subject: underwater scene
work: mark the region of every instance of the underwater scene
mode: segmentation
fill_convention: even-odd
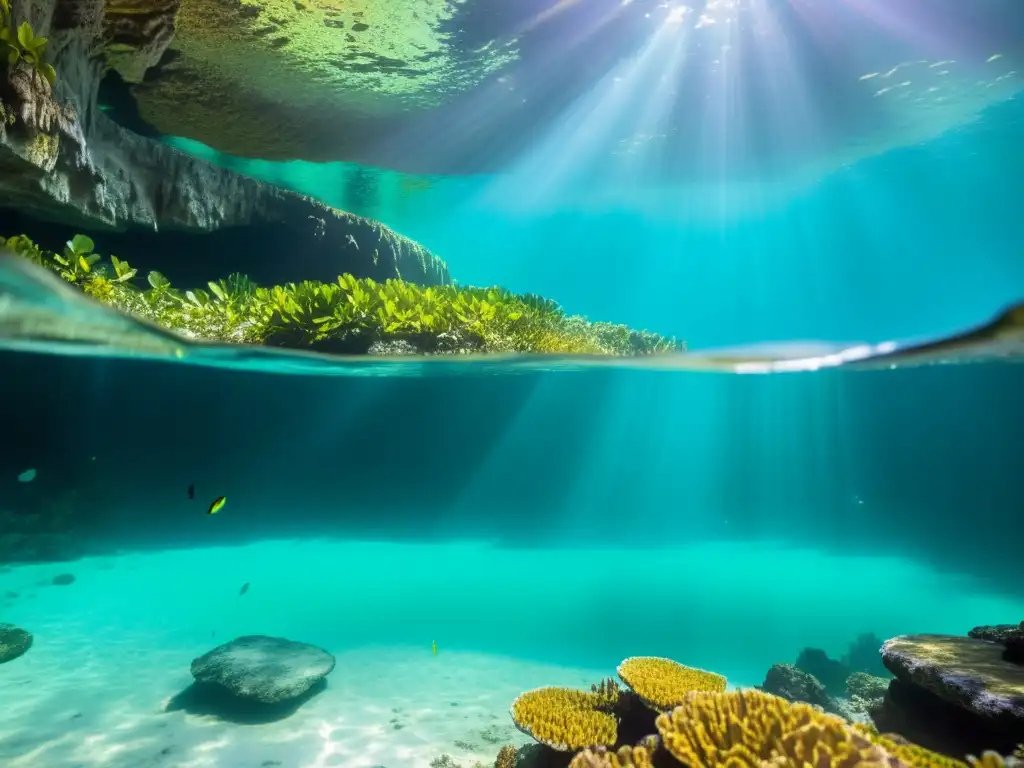
[[[1005,0],[0,0],[0,768],[1024,768],[1024,3]]]

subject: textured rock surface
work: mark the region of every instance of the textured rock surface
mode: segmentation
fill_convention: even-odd
[[[0,664],[14,660],[28,651],[33,643],[33,637],[30,633],[11,624],[0,624]]]
[[[821,682],[831,696],[844,696],[846,689],[846,680],[853,671],[841,662],[830,658],[824,650],[808,647],[801,650],[795,664],[797,668],[812,675]]]
[[[900,680],[923,689],[948,702],[959,706],[982,718],[999,723],[1024,735],[1024,667],[1004,660],[1002,646],[989,641],[967,637],[922,634],[901,636],[885,641],[882,650],[882,658],[887,668]]]
[[[177,30],[165,63],[133,89],[142,117],[164,133],[192,138],[231,154],[277,159],[329,160],[345,157],[351,142],[371,140],[377,121],[413,109],[428,109],[477,84],[514,58],[514,42],[504,46],[477,40],[472,46],[460,46],[452,39],[453,18],[461,4],[440,0],[350,0],[245,0],[231,3],[220,0],[189,0],[181,5],[176,24]],[[121,69],[126,79],[138,83],[140,79],[133,68]]]
[[[847,679],[847,698],[855,697],[869,701],[880,701],[885,695],[891,679],[875,676],[861,672],[855,672]]]
[[[126,3],[113,5],[105,16],[103,0],[52,0],[44,6],[19,3],[15,3],[15,19],[28,19],[38,35],[47,35],[58,78],[52,93],[48,85],[19,64],[0,84],[0,102],[15,120],[0,122],[0,204],[40,219],[56,220],[90,230],[138,228],[200,232],[273,225],[288,233],[286,239],[295,250],[312,248],[338,253],[331,266],[335,275],[343,270],[374,278],[397,277],[430,284],[448,281],[445,265],[420,246],[374,222],[327,208],[312,200],[242,176],[131,133],[112,122],[96,106],[96,93],[105,62],[91,53],[98,41],[109,35],[112,59],[125,74],[142,70],[160,56],[173,30],[173,2],[155,3],[151,12]]]
[[[975,627],[967,633],[969,637],[987,640],[998,643],[1004,647],[1003,659],[1018,664],[1024,664],[1024,620],[1018,624],[1010,624]]]
[[[791,701],[797,701],[811,703],[827,709],[831,707],[832,700],[822,683],[812,675],[790,664],[779,664],[771,666],[762,685],[763,690]]]
[[[314,646],[284,639],[258,635],[241,637],[220,646],[194,660],[191,666],[191,672],[197,683],[217,685],[241,698],[267,704],[274,704],[298,698],[333,671],[335,660],[332,655]]]

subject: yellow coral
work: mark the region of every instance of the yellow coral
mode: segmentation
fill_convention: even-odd
[[[1013,759],[1007,760],[994,751],[985,751],[980,759],[969,755],[966,762],[927,749],[911,742],[897,734],[881,734],[873,726],[855,723],[852,727],[910,768],[1003,768],[1013,764]]]
[[[680,704],[690,691],[720,692],[726,690],[727,682],[725,677],[712,672],[685,666],[667,658],[651,657],[633,657],[622,661],[617,670],[619,676],[640,698],[647,706],[660,711],[666,711]]]
[[[515,768],[517,757],[517,750],[515,746],[511,745],[503,745],[499,751],[493,768]]]
[[[510,713],[517,728],[538,741],[560,751],[576,750],[588,747],[614,745],[617,737],[617,724],[615,718],[602,710],[604,703],[600,694],[558,687],[545,687],[523,693],[513,702]]]
[[[800,768],[809,765],[819,768],[894,768],[901,764],[881,747],[874,744],[863,734],[851,728],[840,718],[823,713],[806,704],[793,704],[781,698],[752,689],[729,693],[693,692],[687,695],[683,703],[670,712],[659,715],[656,721],[665,748],[677,759],[692,768],[739,768],[746,766],[761,768]]]
[[[601,709],[611,709],[615,707],[618,702],[620,694],[620,688],[617,682],[611,678],[605,678],[598,684],[591,684],[591,692],[598,697],[597,707]]]
[[[576,755],[570,763],[569,768],[653,768],[652,754],[656,745],[656,740],[654,745],[623,746],[616,753],[603,748],[588,749]]]

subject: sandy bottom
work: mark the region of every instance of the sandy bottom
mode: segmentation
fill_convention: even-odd
[[[150,650],[141,636],[109,647],[110,656],[94,657],[77,637],[72,636],[32,652],[4,671],[0,715],[0,763],[10,768],[193,766],[315,768],[330,766],[406,768],[426,767],[445,754],[466,768],[478,762],[490,767],[501,744],[528,741],[509,723],[508,704],[522,689],[547,684],[588,685],[601,674],[468,653],[439,654],[436,658],[420,649],[367,649],[340,653],[327,689],[286,719],[267,724],[241,725],[180,711],[164,712],[171,695],[189,684],[187,661],[180,653]]]
[[[726,674],[733,686],[759,684],[771,663],[793,660],[803,645],[821,647],[837,658],[856,633],[871,630],[881,636],[924,631],[963,633],[973,625],[1018,619],[1024,602],[976,591],[976,585],[898,560],[832,558],[814,552],[704,544],[677,552],[511,551],[480,545],[413,545],[302,541],[140,553],[60,564],[0,568],[0,619],[32,631],[36,642],[26,655],[0,666],[0,766],[11,768],[136,768],[186,766],[313,768],[426,768],[446,754],[463,768],[492,765],[500,744],[528,741],[512,725],[507,709],[519,692],[544,685],[587,686],[613,674],[617,662],[630,655],[661,655]],[[189,686],[191,659],[222,643],[244,634],[264,634],[312,643],[334,653],[338,662],[326,689],[284,720],[263,724],[241,724],[183,710],[167,711],[168,702]],[[53,584],[60,573],[74,574],[73,584]]]

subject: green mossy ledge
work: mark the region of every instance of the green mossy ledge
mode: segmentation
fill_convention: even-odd
[[[538,353],[637,356],[684,351],[684,343],[654,334],[568,315],[554,302],[532,294],[516,295],[501,288],[429,287],[392,279],[382,283],[344,273],[331,283],[306,281],[267,288],[257,286],[244,275],[233,274],[202,289],[178,290],[159,272],[150,272],[144,282],[129,264],[112,255],[106,263],[93,251],[94,242],[82,234],[69,241],[62,253],[44,251],[25,235],[0,239],[0,246],[49,270],[104,304],[146,319],[193,339],[311,349],[338,354],[401,355],[405,354]]]

